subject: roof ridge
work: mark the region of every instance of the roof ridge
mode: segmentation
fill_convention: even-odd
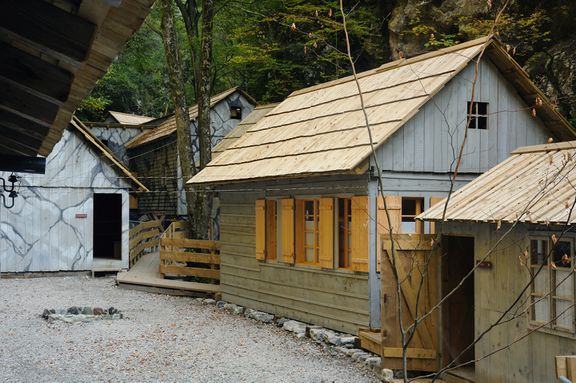
[[[515,155],[532,153],[541,152],[545,152],[563,150],[572,149],[576,149],[576,140],[574,141],[568,141],[564,142],[552,143],[537,145],[519,147],[510,154]]]

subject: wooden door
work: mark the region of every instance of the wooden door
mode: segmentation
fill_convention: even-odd
[[[435,236],[429,235],[418,235],[398,234],[393,237],[395,251],[393,256],[392,247],[392,242],[389,238],[382,241],[383,256],[381,265],[382,333],[382,344],[383,366],[387,368],[397,369],[402,368],[402,341],[399,318],[399,306],[402,313],[401,319],[405,329],[414,323],[414,320],[431,311],[432,307],[438,302],[438,253],[433,251],[432,241]],[[434,371],[438,370],[438,311],[436,310],[416,326],[416,330],[412,339],[407,345],[408,370]],[[397,274],[401,289],[400,303],[397,298],[397,285],[393,270],[393,264],[396,265]]]

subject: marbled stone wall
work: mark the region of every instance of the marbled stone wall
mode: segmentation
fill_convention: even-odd
[[[69,128],[65,130],[62,138],[47,158],[46,171],[44,175],[22,173],[17,197],[13,208],[7,209],[0,203],[0,272],[56,271],[90,270],[92,266],[93,250],[93,193],[118,193],[122,195],[122,267],[128,267],[129,241],[128,237],[129,223],[129,185],[122,174],[116,171],[105,157],[100,153],[77,132]],[[0,177],[7,178],[11,173],[0,172]]]
[[[100,140],[105,141],[106,145],[111,149],[115,156],[127,165],[129,160],[125,146],[124,145],[143,131],[139,128],[108,128],[94,127],[90,129]]]

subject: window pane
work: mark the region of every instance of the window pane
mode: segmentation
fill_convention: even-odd
[[[533,297],[534,307],[533,305],[534,313],[534,320],[540,322],[549,322],[549,302],[547,298]]]
[[[404,219],[403,222],[401,224],[401,232],[404,233],[415,233],[416,231],[416,223],[413,219],[412,222],[404,222]]]
[[[402,198],[402,215],[408,215],[415,216],[416,214],[416,201],[415,199],[407,198]]]
[[[534,240],[530,240],[531,265],[539,265],[547,263],[546,259],[548,251],[547,240],[538,239]]]
[[[305,215],[305,219],[308,220],[313,220],[314,210],[314,201],[305,201],[305,207],[304,205]]]
[[[540,294],[547,294],[549,291],[549,280],[548,271],[547,267],[543,267],[535,277],[534,280],[534,292]],[[538,268],[534,268],[533,271],[534,273],[538,272]]]
[[[555,309],[556,325],[569,329],[573,329],[574,317],[574,310],[573,303],[570,301],[555,300]]]
[[[571,242],[565,241],[558,241],[554,246],[553,256],[553,260],[557,267],[571,267]]]
[[[477,125],[476,121],[476,117],[471,117],[470,119],[467,127],[470,129],[476,129],[476,125]]]
[[[312,248],[306,248],[306,262],[310,262],[311,263],[315,262],[314,251],[314,249]]]
[[[489,103],[483,102],[478,102],[477,104],[476,102],[477,112],[480,115],[487,115],[488,111],[487,112],[488,104]]]
[[[477,120],[477,129],[483,129],[483,130],[487,129],[487,117],[485,117],[479,116],[481,117],[477,117],[476,122]]]
[[[555,289],[556,287],[555,295],[562,297],[568,297],[573,298],[573,277],[571,269],[565,270],[557,269],[555,272]]]

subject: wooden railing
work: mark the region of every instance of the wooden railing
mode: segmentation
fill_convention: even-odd
[[[189,277],[190,280],[202,283],[219,283],[220,275],[220,256],[219,251],[220,245],[218,241],[190,239],[186,238],[188,231],[188,227],[186,222],[173,222],[162,235],[160,241],[160,273],[165,276],[176,277]]]
[[[154,220],[141,223],[129,230],[129,244],[130,248],[129,257],[129,266],[132,267],[145,252],[146,250],[153,251],[159,246],[160,240],[160,236],[162,232],[161,220]]]

